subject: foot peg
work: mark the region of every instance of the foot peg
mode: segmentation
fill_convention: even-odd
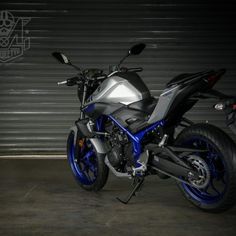
[[[126,204],[130,201],[133,196],[136,196],[135,193],[140,190],[142,185],[144,181],[144,177],[135,177],[133,184],[133,188],[126,198],[123,200],[117,197],[116,199],[121,202],[121,203]]]

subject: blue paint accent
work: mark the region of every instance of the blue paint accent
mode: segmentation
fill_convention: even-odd
[[[89,113],[93,112],[95,108],[95,104],[91,104],[83,108],[83,110],[85,113]]]
[[[188,185],[184,183],[181,183],[182,186],[184,190],[190,197],[196,201],[206,205],[210,205],[215,203],[221,200],[226,192],[228,186],[227,175],[225,168],[226,166],[221,156],[222,155],[221,153],[217,151],[216,147],[215,147],[206,140],[204,138],[196,137],[193,139],[189,140],[186,144],[186,145],[190,145],[194,143],[198,144],[194,148],[206,149],[210,150],[206,153],[205,153],[203,158],[207,162],[209,170],[210,170],[211,178],[210,182],[206,188],[201,190]],[[218,169],[220,163],[224,169],[223,171]],[[196,155],[201,157],[202,154],[198,152],[199,153],[195,153]],[[217,186],[215,186],[214,181],[215,181],[219,182]],[[222,181],[221,185],[219,185],[221,180]],[[208,190],[211,189],[211,191]],[[226,176],[226,181],[225,179]]]
[[[68,160],[74,175],[77,180],[81,183],[85,185],[91,185],[96,181],[97,175],[97,167],[96,165],[97,161],[96,156],[93,150],[83,150],[86,148],[80,148],[78,151],[78,158],[75,153],[76,149],[74,145],[74,136],[71,136],[69,142],[69,156]],[[91,161],[93,158],[93,162]]]
[[[104,116],[100,116],[96,121],[96,130],[99,132],[103,132],[104,131],[104,127],[105,117]]]
[[[122,126],[113,116],[109,115],[108,117],[121,129],[122,129],[131,140],[133,147],[133,149],[134,159],[136,163],[136,167],[137,167],[141,164],[137,163],[137,162],[139,158],[141,153],[142,153],[142,147],[141,142],[144,136],[149,132],[153,130],[159,126],[164,126],[164,121],[162,120],[154,123],[144,129],[140,131],[135,134],[133,134],[127,129]]]

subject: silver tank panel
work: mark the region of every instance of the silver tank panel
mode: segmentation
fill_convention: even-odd
[[[121,77],[117,76],[112,76],[103,81],[102,83],[87,100],[85,106],[94,103],[98,102],[111,103],[121,103],[125,105],[129,105],[130,104],[141,100],[149,97],[150,93],[147,89],[142,92],[136,87],[135,88],[135,84],[130,83],[129,81]],[[141,78],[137,77],[137,79],[141,80]],[[144,84],[145,88],[147,87]]]

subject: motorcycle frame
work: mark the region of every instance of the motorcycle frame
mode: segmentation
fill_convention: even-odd
[[[101,132],[105,131],[104,130],[103,123],[105,119],[107,119],[111,121],[117,126],[128,136],[132,143],[133,151],[133,155],[135,162],[135,167],[139,167],[140,165],[138,161],[142,152],[142,141],[143,137],[151,132],[156,130],[161,127],[164,127],[166,121],[162,120],[158,121],[150,125],[144,129],[140,131],[135,134],[133,134],[127,129],[120,124],[112,115],[110,115],[106,116],[104,115],[100,117],[96,119],[96,131]],[[87,95],[87,88],[88,84],[84,82],[83,87],[83,94],[82,98],[81,105],[80,119],[84,119],[85,115],[83,111],[83,107],[85,103],[85,99]]]
[[[138,161],[143,150],[142,149],[142,143],[141,145],[144,136],[149,134],[150,132],[155,131],[159,128],[162,127],[164,127],[165,122],[163,120],[156,122],[153,124],[140,131],[135,134],[133,134],[127,129],[122,126],[113,116],[109,115],[108,114],[107,118],[120,128],[129,138],[131,141],[133,149],[133,155],[135,162],[135,167],[139,167],[140,165],[138,162]],[[103,131],[103,128],[101,124],[103,123],[104,116],[101,117],[96,120],[96,126],[98,131],[101,132]]]
[[[156,121],[140,131],[134,134],[124,127],[111,115],[102,115],[96,119],[96,131],[101,133],[104,132],[104,122],[107,118],[109,120],[118,127],[127,135],[130,140],[132,144],[134,161],[135,161],[135,167],[139,167],[140,166],[139,159],[142,152],[143,152],[142,141],[144,137],[145,136],[154,131],[155,133],[159,128],[163,129],[168,128],[173,125],[173,117],[175,117],[179,122],[183,117],[184,113],[188,111],[198,100],[202,98],[201,96],[202,94],[207,95],[203,93],[196,93],[198,94],[194,93],[191,97],[195,100],[189,101],[189,105],[188,106],[186,102],[186,106],[183,111],[178,113],[179,114],[171,114],[171,116],[169,120],[162,119],[158,121]],[[86,98],[88,89],[88,83],[84,81],[83,86],[83,94],[81,102],[81,108],[80,119],[84,119],[85,115],[83,111]],[[224,95],[222,93],[214,93],[215,97],[214,98],[222,99],[223,97],[224,96],[224,98],[228,98],[231,96]],[[210,90],[210,94],[212,95],[212,90]],[[205,96],[209,99],[211,97]],[[179,159],[177,155],[176,157]],[[175,159],[174,162],[176,162]],[[180,122],[179,123],[181,126]]]

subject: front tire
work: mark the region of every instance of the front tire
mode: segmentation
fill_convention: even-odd
[[[67,159],[70,167],[72,171],[74,177],[79,186],[86,190],[91,191],[98,191],[103,188],[107,181],[108,177],[108,167],[105,165],[104,160],[105,155],[97,153],[95,149],[89,139],[83,138],[78,135],[75,137],[74,131],[70,131],[67,141]],[[76,138],[76,142],[74,143],[74,138]]]
[[[210,180],[208,186],[202,189],[200,189],[193,187],[181,182],[177,182],[179,187],[185,198],[197,207],[205,211],[212,212],[221,212],[231,208],[235,204],[236,196],[236,151],[235,144],[230,137],[217,127],[207,124],[195,124],[183,130],[177,138],[175,144],[180,146],[196,148],[208,150],[206,153],[193,153],[203,159],[207,164],[210,171]]]

